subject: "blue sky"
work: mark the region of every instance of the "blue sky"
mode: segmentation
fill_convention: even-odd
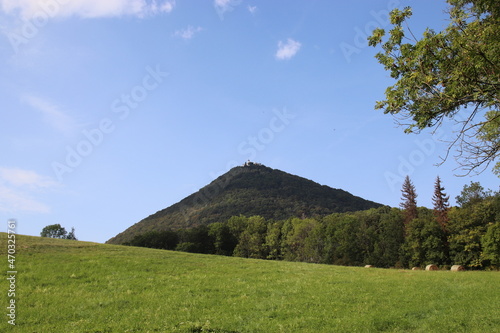
[[[419,205],[430,207],[434,181],[438,174],[452,200],[469,181],[479,181],[487,188],[498,189],[499,179],[488,170],[476,177],[455,177],[457,165],[452,157],[441,167],[434,166],[446,152],[446,145],[440,140],[451,138],[454,128],[452,123],[433,135],[430,131],[417,135],[406,135],[391,117],[373,108],[392,81],[374,57],[377,50],[367,46],[366,35],[376,27],[388,28],[388,10],[398,7],[412,6],[414,13],[410,25],[418,36],[427,26],[439,30],[447,25],[446,1],[369,0],[344,1],[182,0],[0,0],[0,152],[0,221],[17,218],[19,234],[38,235],[44,226],[59,223],[68,230],[74,227],[79,240],[103,242],[147,216],[173,204],[207,184],[219,175],[249,159],[378,202],[397,207],[400,203],[402,178],[409,173],[416,187]]]

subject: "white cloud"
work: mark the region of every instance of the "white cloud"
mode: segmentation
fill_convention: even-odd
[[[126,15],[132,15],[140,17],[162,13],[169,13],[175,8],[175,0],[54,0],[50,1],[28,0],[0,0],[0,9],[7,14],[18,14],[24,19],[31,19],[39,16],[60,17],[77,16],[87,18],[106,17],[110,17]]]
[[[46,205],[37,201],[26,194],[9,188],[5,186],[0,184],[0,212],[9,213],[27,212],[38,213],[50,213],[50,208]]]
[[[33,194],[42,191],[57,189],[60,185],[49,177],[40,175],[33,171],[16,168],[0,168],[0,212],[14,213],[19,212],[49,213],[51,209],[47,205],[33,198]]]
[[[167,1],[162,5],[160,7],[160,12],[170,13],[174,9],[175,5],[175,1]]]
[[[248,5],[248,7],[247,7],[249,11],[251,14],[255,14],[257,10],[257,6],[252,6]]]
[[[58,186],[58,183],[51,179],[53,178],[40,175],[33,171],[29,170],[25,170],[17,168],[0,168],[0,180],[5,183],[7,183],[16,187],[28,187],[32,189],[40,189],[53,188]]]
[[[237,6],[241,4],[241,0],[214,0],[214,6],[220,18],[223,19],[223,16],[226,12],[231,11]]]
[[[201,27],[194,28],[193,26],[189,26],[185,29],[183,29],[175,31],[174,36],[182,38],[186,40],[193,38],[195,34],[203,30]]]
[[[60,132],[66,135],[69,135],[74,132],[77,127],[76,122],[69,116],[62,111],[61,111],[59,107],[46,100],[36,96],[30,95],[26,95],[21,99],[42,114],[44,120],[51,126]]]
[[[275,55],[275,57],[279,60],[284,60],[289,59],[296,55],[296,54],[300,49],[301,47],[301,43],[290,38],[288,38],[286,43],[285,43],[281,41],[278,42],[278,49]]]

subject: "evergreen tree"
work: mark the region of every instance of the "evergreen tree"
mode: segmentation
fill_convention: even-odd
[[[402,191],[402,199],[403,201],[400,205],[404,212],[405,219],[404,222],[406,227],[414,219],[418,217],[416,197],[418,197],[416,193],[415,188],[408,175],[407,175],[403,184]]]
[[[446,232],[447,228],[448,218],[449,202],[449,198],[444,191],[444,187],[441,186],[441,181],[439,176],[437,176],[435,183],[434,195],[433,196],[432,201],[434,205],[434,214],[438,222],[442,229]]]

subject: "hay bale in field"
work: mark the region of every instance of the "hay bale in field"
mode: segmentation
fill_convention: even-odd
[[[368,268],[374,268],[374,266],[372,265],[366,265],[363,267]]]
[[[413,271],[420,270],[422,269],[419,267],[413,267],[412,269]]]
[[[433,264],[430,264],[426,266],[425,270],[428,271],[434,271],[439,269],[438,266],[437,266]]]
[[[465,271],[465,267],[461,265],[453,265],[450,270],[453,271]]]

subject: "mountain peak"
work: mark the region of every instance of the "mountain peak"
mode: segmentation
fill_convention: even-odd
[[[356,211],[379,207],[380,204],[363,199],[343,190],[321,185],[313,181],[253,162],[247,161],[241,166],[234,167],[201,189],[173,205],[157,212],[147,217],[111,239],[107,243],[120,244],[131,240],[135,235],[147,232],[171,229],[175,230],[226,221],[233,216],[243,215],[248,216],[259,215],[267,219],[283,220],[293,217],[314,217],[323,216],[338,212]]]

